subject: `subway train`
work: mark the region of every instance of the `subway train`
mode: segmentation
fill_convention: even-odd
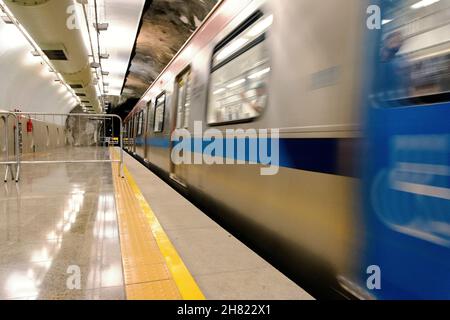
[[[375,299],[450,299],[450,1],[407,0],[351,1],[269,0],[226,0],[220,2],[153,83],[125,120],[125,147],[128,151],[236,234],[259,253],[317,297]],[[269,144],[276,140],[278,144],[272,151],[278,170],[272,175],[260,174],[267,164],[259,155],[253,156],[250,144],[254,142]],[[178,153],[184,159],[202,157],[212,141],[221,146],[211,153],[213,160],[194,163],[173,159],[183,140],[188,147]],[[229,142],[243,143],[244,152],[239,159],[233,144]],[[277,129],[272,136],[256,135],[263,129]],[[232,128],[235,136],[225,138]],[[201,135],[212,131],[217,137]],[[233,166],[225,160],[236,160]]]

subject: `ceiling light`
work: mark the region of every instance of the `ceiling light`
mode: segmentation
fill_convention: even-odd
[[[0,10],[1,19],[2,19],[4,23],[9,24],[13,24],[13,22],[11,18],[2,11]]]
[[[234,82],[227,86],[227,88],[229,88],[230,89],[238,86],[246,81],[246,79],[241,79],[239,80]]]
[[[219,94],[227,90],[225,88],[221,88],[212,93],[215,95]]]
[[[233,53],[239,49],[250,40],[246,39],[247,38],[239,38],[227,46],[217,55],[216,60],[220,61],[226,58]]]
[[[109,24],[107,23],[95,23],[93,24],[95,29],[100,32],[101,31],[107,31],[109,26]]]
[[[121,0],[112,1],[102,0],[96,0],[97,6],[97,14],[94,14],[95,7],[93,1],[83,0],[82,5],[78,5],[82,10],[85,5],[86,16],[83,11],[80,16],[83,17],[83,26],[82,30],[87,40],[88,48],[93,47],[89,52],[101,65],[101,68],[96,69],[98,77],[102,77],[101,71],[106,70],[102,76],[109,76],[108,81],[110,84],[110,94],[117,96],[121,94],[127,73],[136,36],[138,31],[143,9],[145,4],[145,0],[135,0],[131,1]],[[101,80],[97,86],[102,91],[103,86]],[[97,32],[102,32],[98,42]],[[91,41],[89,41],[88,30],[91,34]]]
[[[271,15],[260,21],[253,27],[252,27],[248,33],[249,36],[254,37],[255,37],[261,34],[267,30],[273,23],[273,15]]]
[[[266,74],[271,71],[271,68],[269,67],[253,74],[248,77],[250,79],[255,79],[260,77]]]
[[[417,9],[429,6],[440,1],[441,0],[422,0],[418,2],[411,6],[412,9]]]
[[[96,69],[101,67],[100,63],[96,62],[92,62],[90,65],[90,67]]]

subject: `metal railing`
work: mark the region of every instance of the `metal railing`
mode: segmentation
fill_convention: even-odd
[[[0,118],[3,114],[7,119],[5,122],[5,143],[7,152],[5,161],[0,162],[0,165],[6,165],[5,182],[7,182],[8,176],[10,171],[13,178],[17,183],[20,179],[21,165],[52,164],[69,164],[92,163],[119,163],[118,170],[118,175],[123,178],[123,123],[121,117],[117,115],[111,114],[59,113],[14,112],[0,112]],[[115,159],[111,153],[108,159],[36,159],[36,156],[31,160],[25,159],[21,151],[19,135],[19,125],[21,117],[27,119],[34,121],[41,121],[41,124],[47,127],[47,138],[50,139],[48,129],[50,124],[57,126],[57,118],[61,119],[61,127],[63,126],[64,130],[63,134],[65,139],[63,145],[67,146],[67,131],[68,119],[78,119],[78,130],[80,130],[81,119],[85,119],[85,123],[92,121],[98,123],[103,123],[103,126],[97,126],[98,131],[103,131],[103,139],[97,137],[93,143],[97,146],[101,144],[105,146],[109,147],[111,141],[117,141],[114,137],[114,120],[118,121],[119,125],[119,137],[118,142],[120,149],[120,155],[119,159]],[[14,148],[16,157],[14,162],[9,159],[9,142],[8,140],[10,135],[8,123],[8,117],[15,117],[14,131],[15,137]],[[112,138],[106,138],[106,122],[111,120],[112,134]],[[16,172],[15,177],[11,167],[14,165],[16,166]],[[79,132],[79,140],[77,146],[81,146],[81,133]],[[47,145],[51,142],[48,140]],[[47,121],[49,117],[51,121]],[[33,156],[33,153],[28,154]]]
[[[19,182],[20,170],[20,162],[19,137],[19,129],[18,131],[19,123],[18,116],[14,113],[5,111],[0,111],[0,118],[4,120],[4,135],[3,140],[4,150],[2,150],[4,160],[0,160],[0,165],[4,165],[5,169],[4,182],[7,182],[10,174],[13,181]],[[15,160],[11,162],[10,155],[10,146],[9,139],[10,135],[14,136],[14,146]],[[10,123],[9,119],[14,117],[14,124],[12,128],[14,134],[10,134]],[[16,167],[16,172],[14,175],[14,164]]]

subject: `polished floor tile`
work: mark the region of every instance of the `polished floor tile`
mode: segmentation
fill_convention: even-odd
[[[22,167],[21,181],[17,184],[9,182],[0,186],[0,299],[109,299],[113,300],[125,298],[122,264],[111,167],[109,163],[99,164],[25,164]],[[104,148],[64,148],[48,154],[27,158],[37,160],[68,160],[109,159],[109,151]]]

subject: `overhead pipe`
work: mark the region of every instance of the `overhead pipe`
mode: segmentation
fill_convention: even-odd
[[[95,88],[95,83],[90,64],[89,58],[89,54],[83,40],[82,31],[78,28],[71,28],[69,23],[71,16],[75,12],[68,9],[75,6],[74,0],[4,0],[8,8],[37,44],[46,54],[54,68],[63,78],[69,85],[81,85],[83,88],[74,88],[74,91],[79,95],[81,100],[89,101],[89,105],[93,107],[96,112],[101,112],[100,103]],[[48,52],[56,54],[59,57],[53,57]]]

